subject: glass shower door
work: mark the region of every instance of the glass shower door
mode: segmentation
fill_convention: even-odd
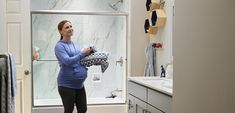
[[[70,20],[72,24],[74,29],[74,35],[72,39],[75,43],[79,44],[81,48],[87,47],[93,45],[97,48],[98,51],[105,52],[109,52],[109,66],[103,74],[100,66],[92,66],[88,68],[88,76],[85,82],[85,86],[87,93],[87,98],[88,104],[96,104],[125,103],[126,97],[125,98],[126,86],[126,32],[126,15],[104,14],[99,13],[99,15],[86,13],[86,14],[81,13],[73,14],[51,14],[40,12],[31,12],[32,44],[32,51],[33,55],[32,59],[33,79],[33,106],[47,106],[62,105],[57,89],[57,76],[59,71],[59,67],[58,62],[54,54],[54,47],[56,43],[60,38],[60,36],[57,30],[57,25],[60,21],[65,19]]]

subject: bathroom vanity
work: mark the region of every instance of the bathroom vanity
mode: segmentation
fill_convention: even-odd
[[[128,84],[128,113],[172,113],[172,79],[166,79],[155,77],[129,77]]]

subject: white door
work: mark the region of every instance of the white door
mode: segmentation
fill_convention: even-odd
[[[16,103],[16,107],[15,109],[16,113],[31,113],[31,73],[30,75],[31,67],[31,61],[30,63],[31,57],[31,51],[30,47],[31,43],[30,32],[30,0],[1,0],[0,3],[0,10],[1,10],[0,14],[1,22],[0,21],[1,27],[1,40],[0,42],[1,52],[9,52],[13,54],[16,65],[17,73],[17,88]]]

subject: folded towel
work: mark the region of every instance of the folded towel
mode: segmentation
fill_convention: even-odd
[[[101,65],[101,70],[103,74],[108,67],[109,66],[108,57],[109,54],[105,52],[97,52],[97,51],[93,45],[92,47],[90,47],[92,50],[91,54],[85,57],[80,61],[81,65],[88,67],[92,66],[93,65]]]

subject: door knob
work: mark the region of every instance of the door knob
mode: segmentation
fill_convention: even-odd
[[[29,75],[30,74],[29,70],[25,70],[24,73],[25,75]]]

